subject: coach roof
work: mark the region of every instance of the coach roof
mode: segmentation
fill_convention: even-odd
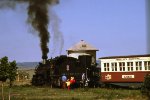
[[[126,58],[139,57],[150,57],[150,54],[145,54],[141,55],[132,55],[120,56],[110,56],[98,58],[101,59],[107,59],[120,58]]]

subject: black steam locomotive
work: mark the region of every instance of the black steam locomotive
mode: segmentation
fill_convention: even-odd
[[[56,87],[60,87],[61,83],[61,76],[64,74],[69,78],[73,76],[75,78],[76,82],[76,87],[77,87],[81,86],[82,82],[82,75],[84,72],[87,80],[88,78],[89,82],[88,82],[90,87],[97,86],[99,85],[100,76],[100,72],[99,68],[95,67],[98,65],[90,63],[92,62],[91,56],[87,55],[78,56],[80,57],[78,59],[71,57],[67,57],[66,55],[62,55],[60,56],[43,61],[43,63],[39,63],[35,70],[35,74],[33,76],[32,81],[32,85],[39,86],[43,86],[43,85]]]

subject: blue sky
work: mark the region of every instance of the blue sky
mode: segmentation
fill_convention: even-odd
[[[128,55],[147,54],[147,43],[146,20],[146,13],[145,0],[60,0],[60,4],[57,5],[52,8],[55,13],[59,19],[59,23],[58,27],[63,36],[64,42],[63,48],[61,54],[66,54],[66,49],[70,48],[73,45],[77,43],[81,40],[84,40],[100,50],[97,53],[97,58],[108,56]],[[23,5],[17,5],[16,9],[0,8],[0,35],[1,33],[0,40],[0,58],[4,56],[8,56],[10,60],[15,60],[18,62],[37,61],[41,61],[41,50],[39,44],[39,39],[34,33],[31,29],[27,23],[27,12],[26,7],[28,6],[21,4]],[[49,46],[50,51],[48,54],[48,58],[53,57],[59,55],[60,50],[57,45],[63,44],[59,42],[54,44],[53,33],[50,24],[49,29],[51,36]],[[52,17],[50,21],[51,23],[53,18]]]

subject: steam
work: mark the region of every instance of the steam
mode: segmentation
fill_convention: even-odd
[[[15,9],[16,5],[19,3],[24,3],[29,1],[27,0],[0,0],[0,9],[11,8],[11,9]]]
[[[61,31],[58,29],[60,29],[60,25],[59,27],[61,21],[57,15],[53,10],[51,7],[50,12],[50,16],[51,24],[51,28],[53,35],[53,47],[51,48],[53,48],[51,52],[51,56],[52,55],[58,51],[56,49],[60,50],[59,51],[59,56],[61,53],[63,48],[64,42],[63,35]],[[60,42],[60,46],[59,44]]]
[[[50,32],[49,34],[48,28],[49,20],[52,26],[51,28],[54,34],[53,33],[54,42],[54,46],[58,47],[55,44],[57,44],[58,40],[61,44],[60,45],[60,53],[62,50],[64,41],[63,38],[61,31],[59,29],[59,19],[56,14],[55,14],[53,10],[50,9],[50,17],[53,17],[49,19],[48,12],[49,14],[49,7],[52,8],[50,7],[59,3],[59,0],[1,0],[0,3],[0,9],[9,8],[13,9],[15,8],[17,4],[26,3],[28,4],[28,9],[27,7],[28,13],[28,18],[27,20],[28,22],[33,28],[37,33],[40,39],[40,45],[42,53],[42,57],[43,59],[47,59],[47,55],[49,51],[48,45],[50,37]]]

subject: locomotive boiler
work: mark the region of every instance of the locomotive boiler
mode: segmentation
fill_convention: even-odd
[[[39,86],[43,86],[43,85],[56,87],[60,87],[61,81],[61,77],[64,73],[66,75],[68,79],[73,76],[75,78],[76,82],[76,87],[77,87],[81,86],[82,82],[82,74],[85,73],[86,77],[86,79],[89,79],[89,86],[92,87],[97,86],[99,85],[100,77],[100,72],[99,68],[95,67],[98,65],[96,64],[92,64],[92,57],[89,55],[82,55],[78,57],[78,59],[71,57],[69,57],[65,55],[62,55],[57,57],[45,60],[44,61],[43,63],[39,63],[39,64],[35,69],[35,74],[33,76],[32,81],[32,85]]]

